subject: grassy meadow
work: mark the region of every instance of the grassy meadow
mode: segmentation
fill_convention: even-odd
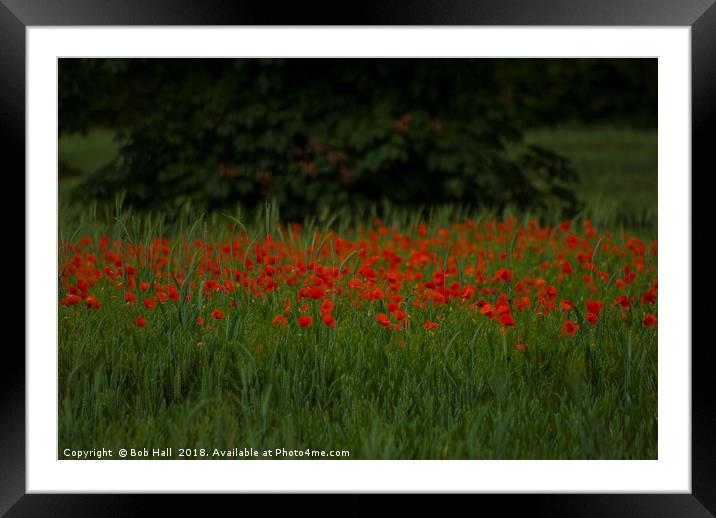
[[[582,178],[578,189],[588,208],[570,222],[542,214],[477,212],[447,206],[424,214],[385,207],[382,219],[361,210],[318,214],[302,222],[287,225],[272,205],[252,214],[240,210],[203,216],[187,208],[175,217],[136,213],[122,206],[79,206],[65,201],[79,177],[60,179],[59,308],[59,458],[72,458],[65,450],[113,449],[159,449],[172,448],[170,458],[220,459],[250,448],[260,453],[239,458],[302,458],[315,458],[314,451],[349,451],[348,459],[655,459],[657,455],[657,339],[656,136],[653,132],[584,129],[531,131],[527,141],[552,148],[570,158]],[[87,173],[109,161],[118,149],[107,132],[91,132],[87,137],[60,140],[60,159]]]

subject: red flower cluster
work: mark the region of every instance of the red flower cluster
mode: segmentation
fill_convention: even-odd
[[[441,332],[458,318],[483,319],[504,332],[519,327],[527,316],[553,322],[554,336],[573,337],[605,322],[635,322],[648,329],[657,326],[657,243],[648,244],[633,236],[598,232],[589,221],[583,221],[581,234],[575,222],[564,222],[556,227],[543,226],[532,220],[520,226],[515,218],[498,221],[467,221],[436,229],[423,222],[406,233],[375,220],[371,227],[357,229],[342,237],[331,231],[306,235],[298,224],[280,228],[281,241],[267,235],[258,241],[237,230],[222,241],[159,237],[146,244],[129,243],[102,237],[95,243],[89,236],[72,243],[60,243],[60,304],[70,311],[95,311],[116,303],[134,307],[129,319],[138,329],[162,320],[144,318],[162,304],[196,304],[201,301],[196,325],[203,326],[206,318],[214,319],[216,325],[235,311],[240,297],[269,306],[270,324],[279,330],[293,324],[310,329],[316,320],[328,328],[341,328],[341,322],[364,318],[365,325],[378,325],[390,331],[403,332],[417,319],[427,331]],[[527,350],[518,338],[516,350]]]

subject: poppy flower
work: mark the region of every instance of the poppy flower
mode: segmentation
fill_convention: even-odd
[[[562,311],[568,311],[574,308],[574,303],[568,300],[562,300],[560,304]]]
[[[494,277],[495,281],[499,281],[510,282],[512,279],[512,272],[504,268],[497,270]]]
[[[592,313],[598,316],[604,304],[603,302],[596,301],[592,300],[588,300],[585,305],[588,313]]]
[[[500,302],[496,304],[495,308],[497,311],[498,315],[503,315],[511,312],[510,305],[504,302]]]
[[[313,322],[312,316],[304,315],[298,318],[298,324],[302,327],[306,328],[311,326]]]
[[[551,285],[546,288],[545,292],[549,299],[555,299],[557,296],[557,288]]]
[[[66,305],[79,305],[82,301],[81,297],[75,294],[68,294],[61,302],[61,304]]]
[[[630,304],[629,297],[625,295],[622,295],[614,299],[614,303],[621,306],[622,308],[627,309],[629,308]]]
[[[438,323],[433,322],[429,320],[426,320],[424,327],[426,330],[430,330],[437,329],[438,327]]]
[[[89,295],[89,296],[85,298],[85,303],[88,308],[93,309],[100,309],[101,305],[100,301],[94,296],[93,295]]]
[[[333,328],[335,326],[336,322],[335,318],[330,315],[324,315],[322,319],[322,320],[326,326],[327,325],[329,328]]]
[[[389,317],[384,313],[380,312],[382,313],[377,313],[375,317],[378,322],[379,322],[381,326],[386,327],[388,327],[390,323]]]
[[[646,314],[643,319],[642,322],[643,326],[648,328],[657,326],[657,317],[652,314]]]
[[[574,322],[569,320],[562,325],[561,329],[561,333],[568,336],[574,336],[578,330],[580,326]]]
[[[125,295],[124,300],[125,298],[125,303],[129,305],[132,305],[136,303],[137,298],[136,294],[130,292],[126,292]]]
[[[652,305],[656,303],[657,296],[657,292],[655,288],[651,288],[643,294],[641,299],[642,303],[651,304],[653,304]]]
[[[515,319],[509,314],[504,314],[500,316],[500,323],[503,325],[507,327],[511,327],[515,326]]]
[[[146,323],[146,320],[140,316],[137,316],[133,321],[136,326],[141,328],[145,327]]]
[[[318,300],[324,297],[324,290],[318,287],[312,287],[308,292],[308,297],[315,300]]]
[[[279,327],[284,327],[288,324],[288,320],[286,316],[280,314],[276,314],[272,320],[272,326],[275,328]]]
[[[330,300],[326,299],[322,302],[321,307],[321,314],[326,315],[330,315],[334,309],[334,303]]]
[[[525,352],[527,349],[527,344],[522,342],[520,336],[517,336],[517,341],[514,347],[516,351],[521,352]]]
[[[153,296],[152,298],[146,298],[142,301],[147,309],[153,309],[156,304],[156,300]]]
[[[178,301],[180,294],[178,290],[173,286],[170,286],[167,291],[168,293],[169,298],[173,300],[174,301]]]
[[[514,306],[516,310],[521,311],[531,306],[531,301],[529,297],[520,297],[514,300]]]
[[[461,298],[465,300],[469,300],[473,298],[476,294],[476,288],[471,285],[467,285],[469,286],[465,286],[460,296]]]
[[[395,319],[399,321],[403,321],[407,319],[407,315],[405,311],[399,308],[392,312],[391,314]]]
[[[225,318],[225,314],[222,310],[216,309],[211,312],[211,316],[215,319],[220,320]]]

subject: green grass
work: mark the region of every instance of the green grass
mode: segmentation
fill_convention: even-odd
[[[90,290],[101,299],[103,308],[59,307],[59,449],[171,448],[176,459],[180,448],[229,448],[350,450],[352,459],[416,459],[439,458],[502,459],[650,459],[657,458],[657,331],[641,327],[638,313],[627,321],[612,317],[593,327],[576,316],[583,328],[570,341],[557,336],[562,319],[525,315],[516,329],[503,334],[495,324],[469,312],[458,302],[412,311],[412,325],[405,334],[382,329],[370,315],[385,310],[380,304],[357,310],[344,300],[337,304],[335,329],[318,324],[306,330],[291,321],[286,329],[271,327],[271,319],[296,292],[286,286],[264,301],[240,291],[234,298],[236,308],[228,307],[228,298],[163,305],[151,311],[124,303],[121,292],[104,278]],[[656,132],[619,129],[563,129],[528,131],[526,141],[553,149],[570,159],[581,178],[577,190],[598,230],[611,232],[620,248],[622,228],[631,226],[645,240],[656,237]],[[185,240],[192,219],[186,218],[172,228],[122,212],[118,221],[109,213],[60,204],[60,237],[75,243],[83,234],[98,242],[102,234],[119,241],[146,242],[155,235]],[[60,159],[89,174],[115,157],[118,147],[109,131],[94,130],[85,137],[64,135],[60,140]],[[233,237],[229,220],[214,214],[194,228],[192,238],[218,242]],[[277,231],[276,218],[259,214],[247,232],[255,243],[269,230],[277,240],[289,238]],[[571,298],[581,307],[589,295],[577,276],[560,286],[560,297]],[[370,219],[345,211],[332,225],[343,237],[356,237],[350,229]],[[534,265],[555,259],[549,248],[514,266],[516,277],[534,274]],[[615,276],[625,266],[623,257],[599,253],[600,268]],[[385,222],[410,234],[415,229],[411,214],[393,214]],[[305,250],[315,246],[309,229],[323,229],[327,220],[318,217],[294,246]],[[432,234],[456,217],[448,211],[436,211],[429,227]],[[68,176],[60,181],[61,202],[82,178]],[[622,292],[611,282],[598,297],[609,302]],[[227,319],[213,322],[208,314],[215,305],[227,309]],[[212,326],[200,328],[188,322],[198,310]],[[426,331],[421,322],[444,318],[438,330]],[[514,350],[517,333],[530,346],[524,354]],[[147,318],[147,328],[139,329],[130,322],[139,313]],[[647,277],[628,288],[635,296],[646,288]],[[148,280],[154,272],[144,268],[139,274]],[[325,262],[336,266],[340,259],[330,257]],[[496,253],[506,246],[492,243]],[[434,264],[423,273],[430,278]],[[447,249],[436,250],[441,258]]]
[[[72,168],[83,174],[92,173],[109,163],[119,152],[120,146],[111,130],[99,128],[91,129],[87,134],[70,134],[62,135],[58,143],[59,160],[64,162]]]
[[[161,304],[151,312],[140,305],[128,306],[116,285],[105,277],[89,290],[100,298],[103,308],[94,311],[81,305],[59,307],[59,442],[61,457],[64,449],[172,448],[176,459],[181,448],[222,448],[349,450],[351,459],[652,459],[657,458],[657,331],[642,327],[640,306],[624,321],[608,303],[624,291],[613,283],[626,261],[618,252],[626,249],[620,237],[615,239],[616,253],[598,253],[599,269],[615,275],[597,294],[589,294],[579,273],[558,283],[556,271],[538,273],[559,287],[560,297],[575,301],[579,311],[569,315],[583,326],[572,339],[558,336],[565,315],[558,312],[545,318],[530,311],[519,315],[518,327],[503,333],[496,323],[468,309],[461,301],[410,309],[412,322],[407,331],[396,332],[380,327],[373,316],[386,308],[384,302],[365,303],[357,310],[347,297],[337,298],[335,329],[317,323],[305,330],[295,324],[297,287],[284,286],[261,299],[240,289],[232,295],[217,294],[210,300],[194,295],[190,302]],[[90,212],[80,219],[61,213],[61,237],[76,243],[82,234],[98,241],[100,236],[146,244],[156,234],[171,237],[171,261],[190,260],[190,254],[181,251],[180,241],[229,242],[237,237],[229,219],[214,215],[192,227],[189,220],[180,228],[162,228],[160,222],[121,214],[116,221]],[[298,250],[317,249],[310,229],[327,230],[319,221],[295,241],[279,230],[273,215],[267,212],[249,226],[238,259],[222,259],[222,265],[240,270],[244,259],[269,230],[278,242]],[[555,260],[550,246],[513,261],[488,263],[491,275],[499,266],[513,268],[516,280],[534,275],[539,262]],[[597,326],[584,322],[584,301],[591,296],[608,302]],[[274,328],[270,323],[289,297],[295,311],[287,328]],[[409,214],[394,214],[384,224],[414,235]],[[333,255],[336,243],[329,239],[321,263],[338,267],[348,253]],[[449,213],[436,213],[428,228],[428,237],[449,226]],[[524,244],[507,233],[506,243],[484,243],[496,253]],[[626,291],[637,296],[648,287],[652,276],[642,275]],[[138,280],[156,278],[155,270],[139,265]],[[211,320],[210,312],[215,306],[227,310],[225,320]],[[440,322],[440,328],[429,332],[421,324],[427,319]],[[525,353],[513,349],[518,335],[529,345]],[[448,256],[447,244],[430,246],[441,258]],[[463,267],[477,260],[478,249],[460,260]],[[131,325],[136,314],[148,320],[145,329]],[[428,280],[440,265],[430,264],[422,270]],[[194,325],[195,315],[204,315],[207,326]],[[353,240],[358,236],[346,227],[340,235]],[[391,249],[389,233],[378,242]],[[195,281],[210,275],[194,270]],[[647,269],[657,260],[647,255]],[[62,265],[74,254],[66,251]],[[316,303],[308,310],[317,317]],[[105,265],[101,252],[98,267]]]
[[[525,136],[528,143],[546,147],[568,158],[580,177],[577,192],[580,198],[584,200],[592,213],[620,216],[627,221],[644,222],[656,226],[658,184],[657,180],[658,148],[657,131],[634,130],[619,128],[560,128],[529,131]]]

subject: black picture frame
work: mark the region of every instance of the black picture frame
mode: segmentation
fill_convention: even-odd
[[[25,30],[28,26],[97,25],[468,25],[684,26],[692,29],[692,177],[714,171],[709,155],[712,146],[708,129],[716,127],[716,6],[713,0],[604,0],[597,2],[585,0],[504,0],[488,2],[476,0],[443,0],[439,2],[412,2],[409,6],[370,0],[345,10],[342,4],[300,3],[280,7],[271,2],[253,3],[224,0],[120,0],[99,2],[95,0],[0,0],[0,146],[6,185],[12,178],[22,184],[14,189],[16,199],[24,191],[25,151]],[[711,373],[716,357],[711,340],[692,346],[692,494],[594,495],[482,495],[499,505],[502,513],[527,509],[532,515],[627,516],[707,516],[716,514],[716,407]],[[3,347],[0,414],[0,513],[9,516],[59,516],[132,515],[144,509],[143,495],[25,495],[25,355],[17,340],[6,339]],[[359,512],[372,512],[365,499],[354,496],[354,503],[348,507]],[[19,307],[20,286],[4,288],[13,292],[13,307]],[[20,328],[19,317],[6,312],[3,319],[12,318],[12,328]],[[686,348],[692,344],[664,344],[668,346]],[[174,500],[184,506],[184,498]],[[24,243],[25,236],[13,243]]]

